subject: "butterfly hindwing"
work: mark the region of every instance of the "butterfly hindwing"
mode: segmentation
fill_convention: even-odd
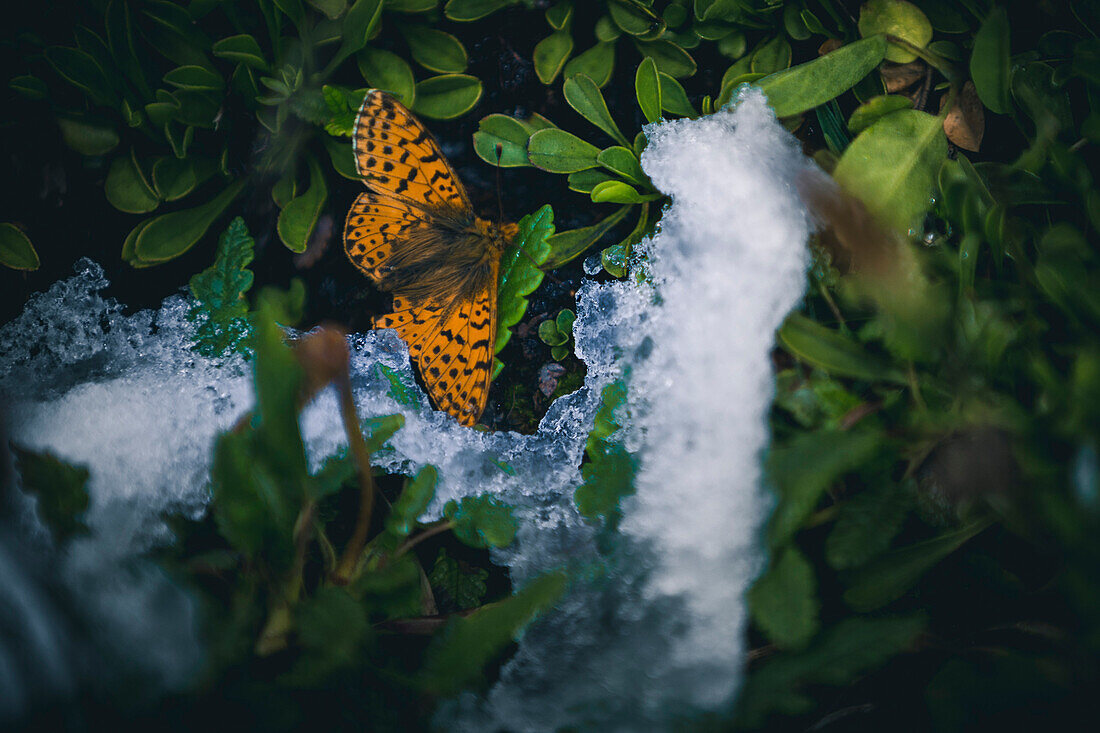
[[[395,240],[408,234],[409,230],[418,227],[427,228],[432,226],[429,216],[424,211],[398,199],[371,192],[364,192],[359,195],[349,211],[346,223],[344,240],[346,253],[353,264],[376,283],[382,278],[380,270],[392,251]]]
[[[428,208],[445,207],[470,213],[472,208],[466,191],[440,150],[434,138],[404,106],[391,96],[378,90],[369,90],[357,115],[353,136],[357,169],[369,187],[379,193],[404,199],[417,206]]]

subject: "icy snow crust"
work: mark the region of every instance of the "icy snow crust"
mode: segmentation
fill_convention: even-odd
[[[765,559],[757,536],[770,505],[761,484],[760,454],[767,444],[766,413],[773,389],[768,356],[777,326],[801,296],[809,225],[791,182],[807,166],[794,139],[778,125],[759,92],[745,91],[736,105],[707,118],[650,124],[643,166],[659,189],[673,196],[656,236],[640,245],[634,273],[650,280],[585,284],[577,295],[576,353],[589,366],[585,387],[553,403],[535,435],[474,432],[429,409],[425,397],[415,409],[394,402],[378,363],[412,379],[407,350],[390,330],[351,336],[353,384],[361,417],[403,412],[407,422],[375,460],[387,469],[411,473],[428,462],[440,468],[440,490],[425,519],[437,517],[448,499],[490,491],[515,506],[522,523],[516,544],[495,554],[518,585],[551,568],[569,566],[577,580],[559,607],[528,629],[498,682],[483,698],[468,693],[442,708],[441,729],[551,731],[564,726],[620,731],[670,729],[678,715],[728,706],[739,686],[743,659],[744,593]],[[8,405],[9,432],[15,443],[54,453],[91,469],[91,535],[77,540],[60,560],[60,573],[123,675],[139,672],[162,689],[181,686],[200,663],[195,611],[183,594],[139,554],[171,537],[158,517],[165,511],[202,512],[213,439],[253,403],[246,364],[209,362],[189,350],[185,299],[168,298],[159,312],[126,316],[99,292],[107,285],[98,266],[83,260],[76,276],[30,301],[23,316],[0,330],[0,393]],[[626,374],[629,386],[624,438],[639,460],[636,495],[625,501],[621,531],[612,537],[579,517],[571,499],[602,386]],[[335,395],[326,391],[302,415],[303,432],[314,465],[344,444]],[[28,542],[46,543],[28,503],[22,512]]]

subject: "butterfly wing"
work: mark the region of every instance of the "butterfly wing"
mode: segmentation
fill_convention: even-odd
[[[470,426],[475,424],[487,405],[496,332],[496,281],[500,262],[494,259],[492,284],[468,300],[461,301],[448,308],[434,302],[419,306],[412,305],[406,298],[394,298],[394,312],[376,319],[376,328],[395,328],[409,346],[410,354],[416,362],[434,404],[456,417],[461,424]]]
[[[434,138],[406,108],[391,96],[378,90],[369,90],[356,118],[353,135],[357,169],[368,187],[378,193],[394,197],[429,210],[442,207],[459,210],[465,213],[473,211],[466,191],[440,150]]]
[[[425,211],[402,200],[372,192],[362,192],[350,208],[346,222],[344,241],[346,254],[351,262],[376,284],[381,280],[383,266],[393,250],[394,243],[415,228],[428,228],[432,226],[430,217]]]

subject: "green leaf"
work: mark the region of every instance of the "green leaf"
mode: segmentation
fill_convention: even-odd
[[[467,54],[461,42],[455,37],[445,32],[423,26],[401,26],[402,33],[409,46],[412,57],[415,61],[428,70],[439,73],[460,73],[466,70],[468,61]]]
[[[615,44],[611,42],[599,42],[591,48],[576,56],[568,62],[562,75],[567,79],[580,75],[585,75],[594,81],[598,87],[602,88],[609,83],[614,69],[614,56]]]
[[[473,135],[474,148],[476,153],[482,160],[491,165],[505,167],[519,167],[531,165],[527,155],[527,143],[532,131],[523,122],[503,114],[493,114],[480,119],[478,131]],[[501,155],[498,162],[496,147],[501,146]]]
[[[870,211],[884,223],[906,233],[929,208],[935,177],[947,154],[947,143],[940,118],[914,110],[902,110],[882,118],[858,135],[844,152],[833,173],[834,177],[842,187],[865,203]]]
[[[402,58],[388,51],[367,46],[357,56],[358,69],[363,77],[371,87],[391,92],[406,106],[411,108],[415,102],[416,83],[412,69]]]
[[[345,15],[341,27],[341,35],[343,39],[340,49],[329,64],[329,68],[336,68],[347,58],[356,53],[365,46],[377,27],[381,17],[383,6],[383,0],[356,0]]]
[[[543,170],[554,173],[569,173],[595,167],[598,163],[597,158],[599,149],[566,131],[554,128],[536,131],[529,139],[527,154],[532,164]]]
[[[549,25],[556,30],[567,30],[573,16],[573,4],[572,0],[561,0],[545,10],[545,16],[546,20]]]
[[[595,25],[595,35],[598,41],[602,43],[610,43],[621,37],[622,33],[621,29],[616,25],[609,15],[603,15],[597,21]]]
[[[675,78],[681,78],[691,76],[697,71],[696,61],[685,50],[669,41],[662,40],[650,41],[635,40],[635,44],[640,53],[645,57],[650,58],[655,62],[658,70]]]
[[[851,88],[881,63],[886,51],[886,42],[883,36],[874,36],[844,46],[816,59],[765,77],[759,83],[778,117],[788,117],[807,111],[827,102]],[[723,88],[728,83],[724,79]]]
[[[467,570],[456,560],[448,555],[445,548],[441,548],[432,569],[428,575],[429,582],[436,593],[444,593],[459,610],[474,608],[481,604],[487,590],[488,571],[482,568],[471,567]]]
[[[281,240],[287,248],[294,252],[304,253],[328,196],[327,188],[324,177],[316,158],[310,155],[307,159],[310,176],[310,181],[308,189],[288,203],[278,215],[277,230]]]
[[[632,207],[624,206],[614,213],[592,226],[557,233],[547,239],[547,243],[550,248],[550,252],[543,266],[546,270],[551,270],[561,266],[581,255],[597,242],[621,220],[625,217]]]
[[[575,491],[574,500],[580,513],[590,519],[609,518],[618,511],[621,499],[636,492],[633,482],[637,469],[637,461],[620,442],[599,440],[590,442],[588,450],[589,461],[581,465],[582,483]]]
[[[182,159],[167,156],[159,158],[154,162],[152,170],[152,180],[153,188],[159,197],[166,201],[175,201],[187,195],[200,183],[213,172],[213,167],[207,163],[205,171],[197,170],[196,161],[190,158]]]
[[[341,176],[350,180],[363,181],[362,177],[357,171],[353,148],[344,141],[328,136],[322,136],[322,142],[329,155],[334,170]]]
[[[516,0],[449,0],[444,9],[444,14],[448,19],[459,22],[469,22],[483,18],[505,7],[514,4]]]
[[[772,74],[786,69],[790,66],[792,58],[792,49],[786,39],[781,35],[773,38],[759,46],[751,56],[750,71],[756,73]]]
[[[231,184],[221,193],[208,203],[197,207],[161,215],[148,221],[137,235],[134,242],[133,253],[136,259],[148,265],[167,261],[184,253],[200,240],[245,186],[247,180],[241,179]]]
[[[906,384],[907,378],[889,367],[886,363],[870,354],[856,340],[825,327],[799,313],[792,313],[786,320],[778,333],[779,340],[790,353],[800,360],[817,367],[834,377],[848,377],[871,381],[886,380]]]
[[[635,77],[635,90],[639,106],[646,120],[651,123],[661,119],[662,105],[662,89],[656,65],[652,58],[645,58],[638,66]]]
[[[385,0],[385,6],[388,11],[393,11],[405,13],[420,13],[434,10],[438,4],[438,0]]]
[[[546,240],[554,232],[553,211],[548,204],[537,211],[524,217],[518,223],[519,228],[512,245],[505,250],[500,263],[500,279],[497,298],[497,331],[494,350],[494,354],[499,353],[511,337],[511,328],[521,320],[527,308],[527,296],[541,284],[544,273],[539,267],[546,259],[550,250]]]
[[[933,32],[931,24],[920,8],[904,0],[868,0],[861,6],[858,27],[860,35],[865,38],[879,34],[895,36],[919,48],[924,48],[932,38]],[[898,63],[907,63],[916,59],[916,54],[892,43],[886,51],[886,60]]]
[[[119,136],[113,127],[70,117],[58,117],[57,122],[66,145],[78,153],[87,156],[101,156],[113,150],[119,144]]]
[[[318,687],[326,683],[337,673],[350,667],[361,659],[364,645],[370,634],[370,625],[363,606],[342,587],[322,587],[311,597],[305,599],[294,608],[294,625],[295,636],[301,651],[292,668],[279,679],[282,684],[304,687]]]
[[[880,432],[866,429],[849,431],[819,431],[800,434],[784,445],[773,447],[766,460],[767,471],[779,495],[779,502],[772,516],[769,531],[769,540],[772,547],[782,546],[794,535],[817,505],[826,489],[840,476],[866,463],[879,449],[884,437]]]
[[[851,115],[847,124],[848,130],[854,134],[861,132],[882,117],[899,110],[912,108],[912,101],[907,97],[899,95],[881,95],[872,98],[860,105]]]
[[[855,567],[864,563],[884,552],[900,529],[912,503],[911,496],[905,487],[884,479],[860,492],[840,505],[840,514],[837,522],[827,538],[825,558],[834,569],[845,569]]]
[[[5,222],[0,224],[0,263],[11,269],[29,271],[37,270],[40,265],[39,257],[28,237],[13,224]]]
[[[13,443],[9,446],[13,452],[23,491],[36,496],[36,513],[59,543],[89,532],[83,518],[90,504],[87,486],[90,473],[86,468],[71,465],[48,451],[39,452],[19,447]]]
[[[1006,115],[1011,109],[1009,98],[1010,75],[1009,24],[1006,10],[1002,7],[996,7],[988,15],[975,35],[973,49],[970,60],[970,73],[978,95],[984,105],[993,112]]]
[[[467,75],[450,74],[432,77],[416,84],[416,98],[413,110],[421,116],[441,120],[454,118],[465,114],[475,107],[481,96],[483,89],[481,81],[475,77]]]
[[[612,118],[598,85],[589,77],[583,74],[568,77],[563,85],[563,93],[568,104],[584,118],[610,136],[621,145],[626,146],[630,145]],[[571,170],[554,172],[573,172]]]
[[[565,591],[569,579],[564,572],[554,572],[535,579],[514,595],[502,601],[484,606],[468,616],[452,620],[433,642],[429,648],[421,675],[421,682],[425,688],[439,695],[450,695],[467,687],[477,680],[485,666],[521,633],[522,629],[542,611],[557,601]]]
[[[558,31],[541,40],[534,49],[533,60],[536,74],[541,82],[545,85],[551,84],[564,67],[573,49],[573,40],[571,34],[567,31]]]
[[[48,93],[48,89],[43,81],[34,75],[21,75],[15,77],[10,80],[8,86],[15,91],[32,100],[40,100],[45,99]]]
[[[150,212],[160,204],[160,198],[141,170],[132,151],[128,154],[116,156],[111,165],[104,186],[104,192],[111,205],[123,212],[136,214]]]
[[[519,525],[512,513],[512,507],[499,501],[490,495],[483,495],[463,497],[460,501],[450,500],[444,507],[444,515],[452,523],[454,536],[465,544],[475,548],[504,547],[512,543]]]
[[[164,82],[182,89],[198,91],[211,91],[220,92],[224,87],[224,81],[221,76],[206,68],[199,66],[191,65],[178,67],[166,73],[163,78]]]
[[[750,674],[739,698],[736,718],[741,725],[753,728],[762,728],[770,712],[781,712],[790,715],[808,713],[814,708],[814,698],[802,688],[823,684],[835,686],[849,685],[860,674],[875,668],[910,647],[926,624],[921,616],[903,617],[869,618],[857,617],[847,618],[821,634],[809,648],[800,652],[785,652],[770,658]]]
[[[650,189],[652,185],[642,169],[639,162],[632,149],[619,146],[614,146],[601,151],[596,158],[599,164],[630,182]]]
[[[187,318],[196,325],[191,344],[198,353],[208,357],[221,357],[233,352],[243,352],[251,330],[248,320],[248,304],[245,295],[253,283],[253,274],[248,268],[254,257],[254,242],[242,218],[236,217],[220,237],[214,263],[208,268],[192,277],[189,284],[192,302]]]
[[[659,73],[661,91],[662,105],[663,110],[672,114],[680,116],[694,118],[700,116],[690,102],[682,85],[675,79],[667,74]]]
[[[567,184],[570,190],[581,193],[590,193],[593,188],[600,183],[611,180],[615,180],[615,177],[603,170],[596,168],[579,171],[568,174],[567,180]]]
[[[992,519],[980,518],[962,527],[930,539],[896,550],[849,574],[846,579],[848,588],[844,595],[845,602],[855,610],[862,612],[874,610],[901,597],[929,570],[972,538],[992,524]]]
[[[608,0],[607,8],[612,21],[625,33],[635,36],[651,36],[655,37],[663,31],[665,26],[664,21],[653,13],[647,6],[636,0]]]
[[[820,604],[816,596],[816,581],[812,566],[795,546],[788,546],[781,550],[768,569],[754,584],[747,594],[749,608],[755,623],[780,649],[804,648],[818,631]]]
[[[84,91],[97,103],[113,107],[117,105],[117,97],[105,72],[90,55],[79,49],[66,47],[52,47],[45,50],[44,56],[47,61],[62,78]]]
[[[340,17],[347,8],[347,0],[305,0],[311,5],[330,19],[334,19]]]
[[[241,34],[222,39],[214,43],[212,47],[212,52],[215,56],[239,63],[262,72],[269,72],[269,66],[258,43],[255,38],[247,34]]]
[[[633,187],[622,181],[613,180],[597,184],[590,193],[591,200],[595,203],[639,204],[658,199],[662,197],[660,193],[646,194],[641,194]]]
[[[438,470],[433,466],[427,465],[418,472],[415,477],[406,480],[402,492],[394,502],[385,522],[386,532],[399,539],[405,539],[415,527],[418,518],[424,513],[435,494],[435,489],[438,478]]]
[[[539,339],[544,343],[550,346],[559,346],[567,343],[569,339],[569,335],[560,331],[555,321],[548,319],[539,324],[538,333]]]

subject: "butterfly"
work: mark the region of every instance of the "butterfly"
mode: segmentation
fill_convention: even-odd
[[[462,425],[475,425],[487,405],[497,330],[497,291],[501,256],[519,229],[515,224],[496,224],[476,216],[467,193],[430,132],[396,99],[380,90],[369,90],[358,112],[353,131],[354,154],[358,172],[370,190],[359,194],[349,211],[345,229],[345,251],[351,262],[382,290],[393,294],[393,313],[375,318],[374,328],[394,328],[406,342],[435,406],[457,418]]]

